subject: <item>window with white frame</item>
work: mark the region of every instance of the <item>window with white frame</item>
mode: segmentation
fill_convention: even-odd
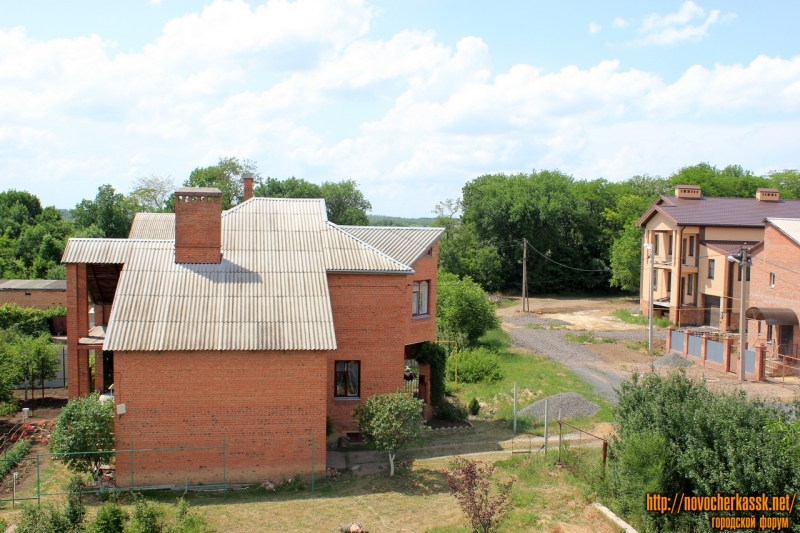
[[[412,316],[428,315],[428,307],[429,289],[430,281],[426,280],[426,281],[413,282],[412,309]]]

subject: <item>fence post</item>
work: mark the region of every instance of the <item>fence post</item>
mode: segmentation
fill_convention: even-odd
[[[688,358],[689,340],[690,335],[688,330],[683,332],[684,336],[683,343],[683,356],[684,358]]]
[[[545,408],[544,431],[544,440],[545,438],[544,447],[544,453],[546,458],[548,448],[548,438],[549,434],[548,429],[549,408],[548,404],[548,400],[549,399],[545,398]]]
[[[702,366],[705,366],[706,362],[707,354],[707,343],[709,339],[709,333],[704,333],[701,338],[701,352],[700,357]]]
[[[40,506],[41,500],[41,489],[40,466],[40,454],[37,454],[36,458],[37,462],[37,505]]]
[[[514,382],[513,397],[513,435],[516,435],[517,429],[517,381]]]
[[[558,423],[559,427],[559,445],[558,460],[559,464],[561,462],[562,440],[562,412],[560,407],[559,409]]]
[[[754,372],[756,381],[764,381],[765,368],[765,362],[766,348],[763,344],[755,347],[755,361]]]
[[[729,335],[726,335],[723,341],[723,372],[730,372],[730,361],[733,342],[733,337]]]
[[[671,326],[670,325],[667,329],[666,343],[665,352],[669,354],[672,348],[672,333],[675,329]]]

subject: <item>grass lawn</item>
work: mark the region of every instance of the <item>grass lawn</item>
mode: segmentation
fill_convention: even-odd
[[[564,338],[567,342],[582,343],[589,342],[592,344],[613,344],[617,342],[617,340],[613,338],[607,337],[596,337],[592,331],[587,333],[579,334],[566,333]]]
[[[563,392],[577,392],[589,400],[599,405],[600,409],[597,414],[588,419],[576,421],[585,428],[599,422],[612,422],[611,406],[604,398],[592,392],[592,387],[563,365],[540,356],[512,349],[512,342],[510,336],[500,328],[487,333],[478,344],[499,352],[502,379],[489,383],[448,383],[448,390],[466,405],[476,397],[482,406],[477,419],[484,421],[498,419],[510,425],[513,418],[513,382],[518,381],[518,408],[520,409],[540,399]],[[518,420],[518,427],[525,431],[539,431],[541,425]]]
[[[634,315],[627,309],[619,309],[614,311],[613,315],[626,323],[638,325],[648,325],[648,318],[642,314]],[[668,318],[654,318],[654,326],[661,328],[666,328],[672,325]]]

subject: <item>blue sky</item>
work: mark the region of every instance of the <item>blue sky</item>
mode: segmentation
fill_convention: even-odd
[[[426,217],[440,199],[458,197],[462,184],[483,173],[528,171],[532,168],[558,168],[578,178],[620,180],[636,174],[666,175],[685,165],[706,161],[719,166],[736,163],[760,173],[799,166],[796,145],[800,124],[800,41],[792,37],[800,3],[690,2],[535,2],[399,1],[195,2],[164,0],[157,2],[5,2],[0,5],[0,188],[30,189],[46,203],[69,208],[107,182],[125,193],[136,176],[164,174],[180,184],[194,167],[213,164],[220,155],[254,159],[264,177],[298,176],[315,182],[356,178],[378,214]]]

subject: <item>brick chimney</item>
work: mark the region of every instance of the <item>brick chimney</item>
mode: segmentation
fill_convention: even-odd
[[[221,263],[221,219],[222,193],[218,188],[195,187],[187,187],[176,190],[175,195],[175,263]]]
[[[252,174],[245,174],[243,177],[244,186],[244,190],[243,201],[247,201],[253,197],[253,178]]]

